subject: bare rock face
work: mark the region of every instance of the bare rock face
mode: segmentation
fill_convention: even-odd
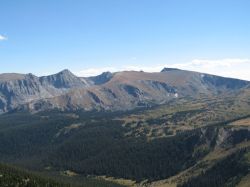
[[[232,134],[230,131],[231,131],[231,128],[229,132],[229,130],[224,128],[221,128],[220,130],[219,128],[218,137],[216,141],[216,145],[219,146],[221,146],[225,143],[228,138],[229,138],[230,134]]]
[[[45,86],[52,86],[58,89],[63,89],[63,88],[67,89],[72,88],[81,88],[86,86],[86,82],[85,84],[83,81],[68,70],[66,69],[56,74],[48,76],[40,77],[39,79],[42,85]]]
[[[228,127],[211,126],[209,127],[203,127],[198,130],[201,142],[205,143],[206,144],[210,146],[208,147],[214,147],[215,149],[219,148],[218,149],[222,148],[225,149],[231,148],[240,143],[249,141],[250,139],[250,129],[246,128],[232,127],[228,128]]]
[[[200,96],[215,96],[219,94],[238,93],[246,94],[250,92],[242,90],[249,90],[250,83],[246,81],[221,77],[176,69],[165,68],[159,73],[150,73],[131,71],[127,71],[114,73],[106,72],[98,76],[82,78],[76,76],[68,70],[64,70],[56,74],[47,76],[40,77],[30,74],[0,74],[0,113],[18,109],[25,109],[31,111],[36,111],[52,109],[67,110],[76,110],[80,109],[89,110],[128,110],[140,106],[148,106],[152,104],[161,104],[170,100],[186,97],[196,98]]]
[[[5,112],[14,108],[17,107],[17,106],[42,97],[49,97],[53,96],[47,91],[49,90],[44,89],[40,83],[39,78],[31,74],[23,75],[19,75],[14,77],[11,73],[7,79],[0,79],[0,103],[2,103],[2,105],[0,109],[0,111]],[[7,75],[4,76],[7,77]]]
[[[201,78],[203,78],[204,83],[209,85],[211,86],[220,87],[224,87],[226,89],[239,89],[243,87],[245,87],[250,84],[249,83],[248,81],[243,81],[238,79],[228,78],[221,77],[212,75],[205,75]]]
[[[6,112],[16,108],[21,105],[43,99],[51,98],[67,93],[70,89],[75,88],[82,88],[87,85],[79,78],[74,75],[68,70],[65,70],[54,75],[41,77],[37,77],[31,74],[21,75],[23,74],[6,74],[0,75],[0,112]]]

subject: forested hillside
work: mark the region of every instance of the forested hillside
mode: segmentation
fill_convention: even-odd
[[[51,178],[62,180],[67,173],[66,182],[79,185],[83,183],[85,178],[91,179],[90,187],[93,182],[100,185],[115,185],[95,179],[104,176],[119,179],[129,179],[134,183],[155,184],[160,180],[168,180],[171,184],[187,186],[202,182],[209,185],[214,184],[205,182],[211,176],[215,176],[217,171],[221,173],[220,177],[221,185],[226,184],[232,177],[236,177],[235,183],[240,182],[242,177],[248,172],[246,162],[239,162],[234,155],[230,162],[238,161],[231,165],[227,163],[228,171],[232,168],[236,173],[224,173],[220,171],[224,162],[228,163],[233,153],[242,159],[249,147],[250,133],[248,129],[248,122],[249,116],[245,110],[238,110],[229,116],[225,115],[223,107],[220,103],[216,104],[217,114],[209,119],[215,123],[205,124],[202,119],[208,111],[202,110],[203,105],[183,101],[179,103],[170,103],[164,106],[154,107],[125,112],[88,112],[80,111],[72,113],[68,112],[52,111],[33,114],[27,113],[9,113],[0,116],[0,153],[2,162],[7,162],[47,175],[54,173]],[[191,118],[197,118],[195,128],[190,121]],[[180,103],[182,111],[178,110]],[[165,120],[166,117],[174,120]],[[189,107],[184,106],[186,102]],[[182,116],[176,118],[177,114]]]
[[[26,171],[12,167],[0,164],[0,186],[5,187],[3,186],[10,187],[14,187],[18,186],[23,187],[64,187],[70,187],[70,185],[68,185],[61,183],[53,181],[53,180],[40,177],[34,174],[32,174]]]

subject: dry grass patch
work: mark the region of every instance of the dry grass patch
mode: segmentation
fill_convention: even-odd
[[[246,127],[250,127],[250,118],[246,118],[246,119],[239,120],[232,123],[229,125],[236,126],[241,126]]]
[[[116,183],[122,185],[130,187],[136,187],[137,185],[136,181],[131,180],[127,179],[118,178],[103,176],[99,176],[95,178],[97,178],[102,179],[107,181]]]

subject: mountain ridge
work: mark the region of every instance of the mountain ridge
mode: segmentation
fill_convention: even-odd
[[[78,77],[66,69],[52,75],[38,77],[32,74],[18,74],[14,73],[6,74],[0,74],[0,112],[3,113],[15,110],[28,110],[33,112],[50,109],[69,110],[75,110],[82,109],[87,111],[92,110],[129,110],[138,107],[144,107],[156,104],[160,104],[181,97],[191,97],[195,98],[203,96],[210,97],[220,94],[227,94],[231,92],[235,93],[243,89],[249,89],[250,82],[238,79],[228,78],[202,73],[172,68],[164,68],[161,72],[155,73],[150,73],[139,71],[124,71],[113,73],[105,72],[100,75],[91,77]]]

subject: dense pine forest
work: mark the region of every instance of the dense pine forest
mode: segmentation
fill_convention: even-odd
[[[136,123],[136,128],[131,128],[131,122],[124,126],[124,117],[136,113],[140,115],[145,113],[144,109],[131,112],[106,113],[104,112],[80,112],[72,113],[55,111],[45,112],[35,114],[23,113],[11,113],[0,116],[0,144],[1,148],[0,153],[2,162],[7,162],[12,163],[33,171],[47,174],[55,172],[71,171],[84,179],[90,176],[89,180],[81,180],[77,183],[72,183],[73,177],[72,180],[64,180],[57,176],[56,179],[62,182],[66,187],[68,182],[72,185],[87,184],[87,186],[119,186],[118,184],[101,181],[94,178],[97,176],[104,176],[131,180],[140,183],[145,180],[149,183],[159,180],[166,179],[200,163],[214,151],[218,145],[218,137],[221,131],[231,134],[221,146],[225,150],[233,148],[239,144],[250,141],[250,134],[247,128],[239,128],[232,130],[227,124],[233,121],[217,123],[213,126],[202,127],[191,130],[180,131],[174,136],[170,135],[166,137],[149,139],[145,133],[141,133],[137,138],[133,135],[135,129],[139,127],[143,126],[143,122]],[[205,169],[196,177],[191,177],[184,182],[179,184],[179,186],[221,186],[229,184],[233,186],[239,182],[242,177],[248,174],[248,166],[245,158],[247,154],[248,149],[243,149],[231,155],[218,159],[211,168]],[[21,184],[25,183],[27,176],[25,172],[19,171],[11,174],[12,169],[7,167],[2,167],[3,171],[7,171],[4,176],[11,176],[3,178],[6,183],[16,180]],[[53,186],[62,185],[57,182],[41,179],[35,175],[31,175],[30,185],[41,184],[41,186],[48,185]],[[153,118],[151,124],[160,124],[162,123]],[[249,118],[246,116],[234,120],[243,120]]]
[[[10,187],[14,187],[18,186],[23,187],[64,187],[70,187],[70,185],[67,185],[62,183],[56,182],[50,179],[43,178],[34,174],[32,174],[26,171],[12,167],[0,164],[0,186],[5,187],[3,186]]]

